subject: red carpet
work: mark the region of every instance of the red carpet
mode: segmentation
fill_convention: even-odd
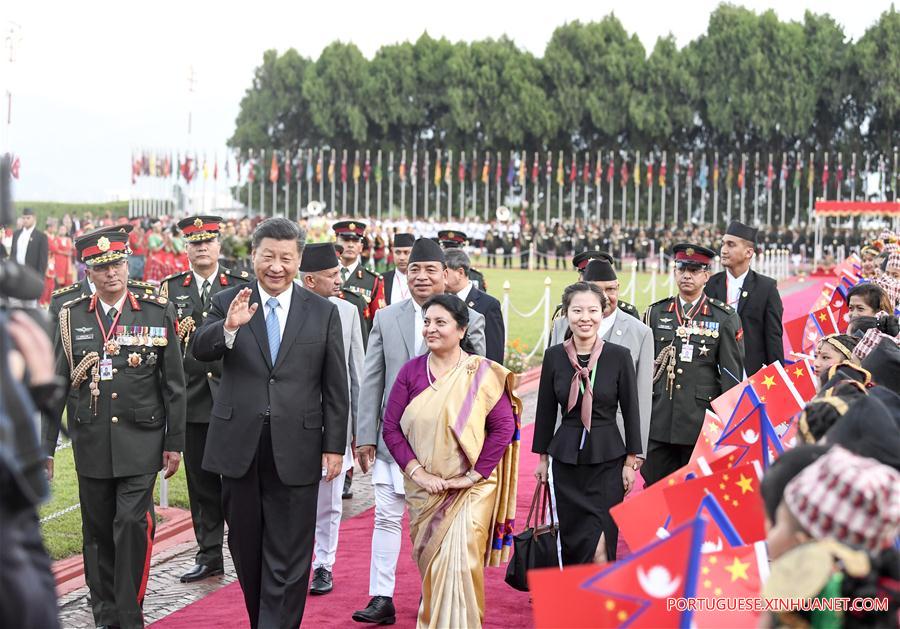
[[[351,621],[352,611],[365,607],[368,600],[369,569],[374,508],[342,523],[337,557],[334,569],[335,590],[324,597],[308,597],[302,627],[366,627]],[[202,627],[245,627],[249,625],[239,585],[235,582],[153,624],[156,629],[174,629]],[[484,627],[515,627],[524,629],[533,625],[529,595],[512,589],[503,582],[506,566],[486,569],[485,589],[486,609]],[[394,601],[397,611],[397,628],[415,627],[420,591],[419,571],[412,559],[408,531],[408,523],[405,517],[401,551],[397,572],[397,583]],[[522,428],[516,533],[523,528],[535,485],[533,471],[538,457],[531,453],[532,424]]]
[[[794,290],[781,292],[784,309],[783,322],[787,322],[807,314],[825,304],[817,305],[827,282],[834,284],[836,280],[833,275],[829,278],[813,277],[806,281],[802,287],[798,287]],[[786,358],[790,359],[791,347],[786,334],[783,338],[784,349]]]

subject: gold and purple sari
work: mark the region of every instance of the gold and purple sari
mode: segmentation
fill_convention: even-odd
[[[454,489],[432,495],[407,478],[405,484],[414,557],[422,578],[422,601],[418,616],[418,627],[480,627],[484,616],[484,566],[497,566],[509,558],[515,519],[521,403],[513,394],[514,375],[500,365],[478,356],[470,356],[463,365],[442,377],[411,400],[401,418],[400,425],[418,460],[429,473],[448,479],[463,475],[475,465],[485,441],[486,417],[503,395],[508,395],[513,407],[515,426],[513,437],[490,476],[465,490]]]

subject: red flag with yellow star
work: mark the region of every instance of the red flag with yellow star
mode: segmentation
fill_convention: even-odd
[[[529,587],[533,600],[535,629],[563,627],[691,627],[692,611],[681,611],[667,603],[672,598],[691,598],[695,596],[701,560],[700,545],[707,522],[695,519],[674,530],[668,538],[656,541],[624,559],[603,567],[589,565],[568,567],[561,571],[555,568],[529,571]]]
[[[802,410],[807,400],[803,398],[794,386],[785,369],[780,362],[776,362],[765,367],[749,378],[749,382],[760,401],[765,404],[767,414],[773,426],[785,422]]]
[[[676,526],[699,516],[707,517],[710,523],[706,530],[704,552],[723,549],[723,542],[728,542],[732,545],[742,545],[764,540],[766,536],[764,521],[764,507],[759,488],[759,479],[753,464],[744,464],[737,467],[720,471],[708,476],[692,479],[664,489],[664,497],[672,517],[672,525]],[[740,539],[736,544],[732,533],[737,533]],[[712,504],[710,500],[704,501],[709,496],[717,504]]]
[[[829,306],[826,306],[813,312],[809,315],[815,323],[821,335],[826,336],[840,333],[837,321],[832,310]]]
[[[723,601],[727,599],[754,599],[759,597],[763,582],[768,573],[768,558],[764,542],[733,548],[726,548],[718,552],[701,555],[696,597],[702,599]],[[697,627],[728,627],[734,629],[759,627],[759,613],[736,608],[739,601],[735,600],[733,605],[721,605],[722,609],[709,610],[703,609],[696,611],[693,619]]]
[[[811,400],[817,393],[816,381],[814,377],[812,365],[808,359],[804,359],[785,366],[785,370],[791,382],[805,403]]]
[[[712,411],[706,410],[704,422],[690,459],[689,464],[697,467],[705,474],[711,473],[710,464],[735,450],[735,447],[727,445],[716,447],[717,443],[725,426],[724,422]]]

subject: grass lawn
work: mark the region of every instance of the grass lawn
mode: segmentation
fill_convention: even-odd
[[[532,310],[543,296],[545,279],[549,277],[551,281],[550,290],[551,295],[550,316],[561,301],[562,292],[566,286],[578,279],[576,273],[570,268],[564,271],[548,270],[543,269],[531,271],[517,269],[507,270],[483,267],[483,262],[476,258],[472,264],[485,275],[490,294],[502,302],[504,281],[510,282],[510,303],[520,312],[527,313]],[[543,323],[543,308],[539,308],[535,314],[528,318],[523,318],[510,309],[507,337],[508,344],[518,339],[521,347],[527,352],[533,348],[541,335]],[[630,267],[619,272],[620,286],[620,299],[633,303],[641,313],[652,303],[650,285],[652,275],[648,273],[637,273],[634,300],[630,296],[631,273]],[[656,300],[669,296],[668,275],[657,275]]]
[[[78,508],[66,514],[42,524],[42,531],[46,548],[54,560],[81,553],[82,547],[81,514]],[[79,502],[78,487],[74,464],[72,448],[59,449],[55,456],[54,479],[51,484],[51,500],[42,507],[39,514],[42,518]],[[169,490],[169,506],[188,508],[188,501],[185,474],[182,463],[178,471],[168,482]],[[155,503],[159,505],[159,480],[155,488]]]

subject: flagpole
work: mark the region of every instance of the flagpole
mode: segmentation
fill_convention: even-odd
[[[627,154],[622,157],[623,162],[622,165],[622,170],[620,173],[620,180],[622,196],[621,203],[621,217],[620,221],[622,229],[624,230],[626,226],[626,212],[627,190],[627,182],[625,176],[627,172]]]
[[[452,159],[452,149],[447,149],[447,157],[444,180],[447,186],[447,220],[452,222],[453,214],[452,209],[453,191],[452,182],[453,178]]]
[[[664,226],[666,223],[666,179],[665,174],[666,164],[668,161],[668,153],[664,150],[662,158],[659,163],[659,194],[660,198],[659,217],[659,222],[660,226]]]
[[[564,185],[564,179],[565,181],[564,170],[560,176],[559,171],[563,171],[563,153],[560,149],[558,153],[558,175],[557,179],[558,187],[558,221],[561,226],[563,222]]]
[[[264,219],[266,217],[265,212],[264,182],[266,178],[264,174],[265,170],[265,148],[261,152],[261,175],[259,179],[260,210],[260,217]]]
[[[689,225],[692,219],[693,207],[693,193],[694,181],[693,154],[691,151],[688,155],[688,166],[686,174],[687,202],[685,210],[686,218],[685,222]]]
[[[302,149],[297,149],[293,157],[292,157],[294,166],[293,170],[293,174],[296,184],[297,190],[296,192],[295,211],[298,223],[302,216],[302,182],[301,178],[302,158]]]
[[[389,218],[393,218],[394,182],[394,155],[393,150],[390,150],[388,157],[388,177],[389,181],[388,194],[388,214]]]
[[[613,172],[613,176],[607,176],[608,192],[609,199],[608,200],[609,223],[608,228],[612,229],[614,208],[614,182],[615,160],[614,151],[609,151],[609,163],[607,167],[607,173]]]
[[[700,224],[705,224],[707,195],[708,176],[707,155],[704,150],[701,156],[701,163],[700,167],[701,183],[700,191],[701,195],[700,210],[701,210],[700,217]]]
[[[417,219],[417,166],[417,149],[413,148],[413,154],[412,161],[409,173],[410,186],[411,190],[411,222],[415,222]]]
[[[851,201],[855,201],[856,175],[856,154],[854,151],[851,156],[851,169],[849,177],[850,181],[850,187]]]
[[[598,150],[595,157],[596,162],[595,173],[595,220],[598,226],[601,222],[602,202],[602,181],[603,177],[602,160],[602,152]]]
[[[759,204],[758,206],[759,198],[759,152],[757,151],[754,158],[754,225],[759,226]]]
[[[441,198],[442,166],[443,168],[441,149],[435,149],[436,158],[434,176],[435,174],[435,221],[440,223],[441,217]]]
[[[465,220],[465,200],[466,178],[466,173],[465,166],[466,162],[465,157],[465,151],[462,150],[460,160],[460,167],[462,167],[462,177],[459,181],[459,204],[460,220],[461,222]]]
[[[772,223],[772,177],[769,173],[772,168],[772,153],[768,153],[768,164],[766,177],[767,185],[767,226],[771,227]]]
[[[800,194],[802,170],[802,155],[795,151],[795,178],[794,213],[791,220],[791,225],[795,227],[799,221],[800,205]]]
[[[429,218],[429,178],[430,172],[429,152],[427,149],[423,151],[423,169],[422,169],[424,184],[423,207],[423,217],[426,222]]]
[[[552,151],[548,151],[547,162],[545,169],[546,186],[545,197],[546,195],[545,212],[545,224],[549,230],[550,226],[551,199],[552,189],[551,179],[552,173]]]
[[[781,194],[781,211],[780,224],[783,229],[786,224],[786,198],[787,176],[787,165],[786,152],[783,152],[781,169],[782,177],[780,182]]]
[[[673,194],[673,225],[676,230],[679,226],[679,204],[680,200],[679,189],[680,155],[676,152],[673,173],[673,183],[674,187]]]
[[[652,219],[653,217],[653,190],[654,186],[653,175],[654,155],[651,151],[648,155],[648,167],[649,171],[648,190],[647,224],[647,228],[648,230],[653,223]]]
[[[639,225],[640,209],[640,181],[641,177],[640,166],[641,162],[640,151],[636,151],[635,156],[634,180],[635,202],[635,211],[634,215],[635,221],[635,226]]]
[[[498,208],[502,204],[501,186],[502,174],[502,153],[499,151],[495,151],[495,155],[497,162],[495,172],[496,195],[495,200]],[[500,174],[500,178],[496,176],[498,174]]]
[[[893,162],[892,187],[892,199],[895,203],[897,200],[897,191],[898,183],[897,179],[898,159],[898,151],[895,146],[893,157]]]
[[[336,166],[335,168],[336,154],[336,149],[332,148],[331,147],[329,159],[329,166],[328,170],[330,183],[330,203],[328,209],[331,213],[334,211],[336,203],[336,184],[335,179],[338,173]]]
[[[719,155],[717,150],[714,153],[713,180],[713,232],[718,226],[718,191],[719,169]]]
[[[746,188],[745,173],[745,154],[741,151],[741,169],[739,174],[740,202],[740,216],[739,221],[744,222],[745,220],[745,192]]]
[[[813,176],[808,178],[808,207],[807,220],[812,221],[813,199],[814,195],[814,152],[810,152],[810,155],[808,165],[808,171],[813,174]]]
[[[319,150],[316,173],[318,180],[318,200],[321,204],[324,199],[324,180],[325,176],[324,169],[324,151],[321,147]]]
[[[376,156],[376,196],[377,194],[376,205],[377,219],[380,223],[382,216],[382,150],[378,148]]]
[[[405,208],[406,192],[406,150],[404,147],[401,152],[401,174],[400,181],[401,203],[401,220],[406,220]]]
[[[359,172],[359,150],[355,148],[353,169],[354,191],[353,218],[358,216],[358,205],[359,200],[358,196],[359,190],[358,176]]]
[[[364,205],[365,217],[368,221],[370,217],[370,180],[371,176],[370,167],[370,149],[366,149],[365,157],[366,157],[364,168],[364,177],[365,183],[364,187],[365,191]]]
[[[842,198],[842,185],[843,173],[842,156],[842,152],[838,152],[838,157],[836,171],[836,200],[841,202]]]
[[[583,211],[585,224],[588,224],[590,213],[589,214],[588,196],[588,187],[589,189],[588,181],[582,177],[583,187],[584,187],[583,194]],[[585,151],[585,166],[588,171],[588,176],[590,176],[590,153]]]
[[[248,149],[248,153],[249,157],[248,162],[248,181],[247,185],[248,191],[248,215],[252,217],[254,213],[253,208],[253,187],[254,181],[251,180],[250,175],[252,172],[255,179],[255,174],[254,170],[255,166],[253,158],[253,149]]]
[[[570,194],[570,220],[573,225],[575,224],[575,202],[577,183],[577,158],[574,152],[572,154],[572,174],[570,174],[570,181],[571,185]],[[571,176],[574,175],[574,178]]]
[[[471,182],[472,206],[472,214],[473,218],[477,219],[478,213],[477,209],[478,189],[478,177],[477,168],[478,164],[477,155],[478,154],[477,149],[473,149],[472,154],[470,178]]]
[[[490,153],[486,150],[483,158],[482,175],[482,179],[484,186],[484,206],[483,210],[485,223],[489,221],[489,193],[490,171]],[[485,171],[487,175],[485,178]]]

